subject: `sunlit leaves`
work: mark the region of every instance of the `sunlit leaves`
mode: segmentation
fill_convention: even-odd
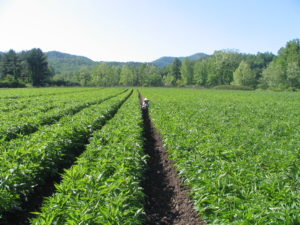
[[[294,93],[220,91],[183,89],[145,89],[141,92],[151,100],[152,104],[150,108],[152,119],[162,135],[169,152],[186,184],[190,186],[195,206],[201,216],[213,224],[299,224],[300,195],[299,182],[300,173],[299,169],[300,161],[299,155],[300,137],[300,94]]]
[[[94,130],[101,128],[105,122],[119,107],[129,93],[127,92],[122,94],[101,103],[86,108],[74,115],[68,115],[64,117],[56,124],[49,126],[43,126],[35,133],[26,137],[13,140],[4,146],[0,153],[0,158],[1,162],[0,169],[0,190],[7,190],[10,198],[8,199],[6,191],[0,192],[0,199],[5,199],[0,202],[0,214],[9,209],[13,209],[20,203],[22,198],[26,200],[28,195],[33,191],[35,186],[45,183],[45,178],[57,174],[59,166],[65,163],[65,161],[72,160],[77,152],[81,151]]]
[[[115,117],[111,120],[99,131],[94,133],[86,150],[78,159],[75,165],[64,173],[62,183],[56,186],[57,190],[55,195],[47,199],[46,204],[42,207],[42,212],[36,219],[32,220],[33,224],[141,224],[143,212],[143,194],[140,185],[144,164],[144,154],[142,148],[142,140],[141,116],[136,92],[119,110]]]

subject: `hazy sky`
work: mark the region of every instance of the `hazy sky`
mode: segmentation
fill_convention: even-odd
[[[86,56],[94,60],[115,61],[141,61],[145,62],[154,60],[162,56],[185,56],[200,52],[211,54],[216,50],[225,49],[237,49],[241,52],[248,53],[253,53],[269,51],[275,53],[290,40],[300,37],[300,0],[0,0],[0,51],[7,51],[11,49],[18,51],[31,49],[35,47],[40,48],[44,51],[55,50],[72,54]]]

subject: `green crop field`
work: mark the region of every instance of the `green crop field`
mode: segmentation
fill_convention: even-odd
[[[143,94],[152,100],[150,110],[153,121],[159,130],[180,174],[190,187],[197,211],[208,221],[213,224],[300,224],[300,93],[249,92],[235,91],[222,91],[179,89],[144,89]]]
[[[41,207],[33,210],[34,217],[27,220],[28,224],[143,224],[145,216],[144,204],[146,197],[141,186],[148,156],[144,153],[143,119],[139,104],[138,91],[145,97],[150,99],[149,115],[160,134],[172,160],[184,184],[190,188],[190,196],[200,217],[210,224],[300,224],[300,93],[257,91],[234,91],[162,88],[140,88],[136,90],[124,88],[42,88],[38,89],[0,89],[0,224],[12,224],[11,215],[24,210],[26,205],[30,205],[35,194],[41,193],[51,179],[60,175],[61,179],[55,184],[54,192],[44,200]]]

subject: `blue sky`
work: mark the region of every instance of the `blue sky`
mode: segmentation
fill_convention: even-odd
[[[7,51],[12,48],[17,51],[26,50],[37,47],[45,51],[55,50],[67,53],[86,56],[94,60],[102,61],[137,61],[146,62],[154,60],[162,56],[185,56],[200,52],[211,54],[216,50],[227,49],[236,49],[243,53],[272,52],[276,54],[279,49],[285,46],[287,41],[300,37],[300,0],[294,0],[104,0],[0,0],[0,51]]]

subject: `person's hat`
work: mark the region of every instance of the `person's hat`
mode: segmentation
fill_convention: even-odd
[[[146,98],[144,98],[144,101],[150,101]]]

